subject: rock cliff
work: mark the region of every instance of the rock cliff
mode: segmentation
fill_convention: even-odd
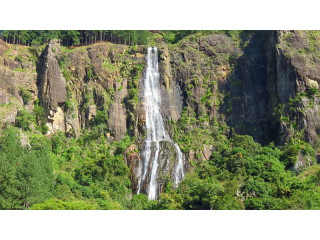
[[[24,107],[32,111],[33,101],[37,99],[37,89],[36,80],[37,76],[36,69],[36,59],[34,56],[34,52],[26,47],[9,45],[0,40],[0,127],[2,127],[8,123],[14,123],[18,110]],[[21,92],[23,90],[31,96],[25,103],[21,96]]]
[[[281,145],[298,136],[317,147],[320,128],[319,103],[320,59],[318,55],[320,48],[317,34],[305,31],[243,31],[236,37],[223,34],[197,35],[188,37],[174,45],[159,44],[159,61],[162,105],[161,110],[168,131],[174,140],[181,144],[191,172],[193,161],[207,161],[211,156],[211,151],[216,148],[214,135],[219,131],[226,135],[235,133],[251,135],[256,140],[264,144],[274,142]],[[103,132],[109,141],[119,141],[127,135],[136,138],[136,144],[127,149],[125,158],[132,173],[131,181],[136,182],[137,170],[141,160],[138,152],[145,134],[145,118],[141,87],[145,63],[146,48],[144,46],[132,47],[108,43],[98,43],[93,45],[71,48],[62,47],[57,40],[52,40],[45,48],[41,47],[34,48],[7,44],[0,40],[0,124],[15,123],[17,113],[24,108],[31,113],[38,98],[40,105],[44,108],[48,135],[61,131],[70,136],[78,136],[84,131],[92,128],[102,122],[106,128]],[[162,180],[165,184],[167,176],[170,172],[171,162],[166,160],[161,168],[164,174]],[[309,164],[301,152],[298,163],[302,166]],[[188,138],[197,138],[197,144],[188,145]],[[168,146],[162,154],[167,156],[171,150]]]

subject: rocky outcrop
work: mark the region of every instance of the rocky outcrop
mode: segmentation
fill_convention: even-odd
[[[213,148],[213,146],[211,145],[206,145],[206,143],[203,147],[203,156],[205,160],[209,160],[211,156],[211,152]]]
[[[248,38],[246,46],[243,49],[243,55],[237,61],[233,72],[227,77],[226,88],[227,95],[225,94],[223,110],[227,117],[228,124],[235,129],[238,134],[245,134],[253,136],[256,140],[262,143],[267,143],[276,139],[277,125],[273,124],[272,106],[270,105],[271,94],[268,86],[273,87],[273,84],[269,84],[269,81],[274,81],[272,74],[275,70],[269,66],[269,60],[267,54],[275,50],[271,49],[266,50],[270,43],[273,32],[269,31],[260,31],[243,37]],[[274,59],[274,54],[269,57]]]
[[[132,185],[131,187],[134,193],[137,193],[140,179],[142,173],[141,172],[142,161],[141,156],[139,153],[139,147],[135,144],[128,147],[125,152],[125,161],[130,170],[130,178]]]
[[[119,140],[123,138],[127,132],[126,123],[126,111],[124,107],[119,98],[117,98],[115,102],[111,104],[109,112],[110,119],[109,117],[108,121],[108,125],[111,133],[115,140]]]
[[[60,47],[59,43],[55,40],[51,40],[40,58],[39,65],[39,74],[38,78],[39,84],[39,94],[40,104],[44,107],[45,111],[48,116],[48,121],[47,125],[49,129],[48,134],[54,133],[58,131],[65,131],[64,113],[62,109],[67,97],[66,88],[66,81],[60,69],[58,60],[57,55],[60,51]]]
[[[15,123],[15,120],[18,110],[24,107],[23,99],[20,95],[21,89],[23,89],[30,94],[31,99],[35,100],[37,97],[36,74],[36,66],[34,58],[34,53],[30,51],[27,51],[25,47],[21,46],[14,46],[7,44],[0,39],[0,127],[7,123]],[[27,107],[28,112],[32,110],[32,108],[28,109]]]
[[[179,47],[174,48],[170,52],[170,62],[172,82],[178,84],[182,91],[183,101],[183,105],[188,107],[194,110],[197,116],[204,115],[209,115],[210,119],[217,118],[219,117],[219,102],[221,102],[219,95],[219,91],[224,91],[225,87],[224,86],[230,71],[231,66],[228,60],[230,58],[237,58],[241,55],[241,51],[229,37],[217,34],[206,36],[202,36],[196,39],[183,40]]]
[[[296,172],[300,172],[304,168],[312,166],[315,162],[313,158],[311,156],[303,154],[301,151],[299,151],[296,162],[292,168],[290,169]]]
[[[161,99],[162,103],[161,108],[162,115],[166,120],[170,120],[177,121],[181,116],[182,108],[183,104],[182,93],[181,88],[173,78],[172,73],[170,62],[170,56],[168,48],[165,46],[160,47],[159,58],[159,69],[160,73],[161,91]]]
[[[48,128],[48,130],[47,134],[49,135],[55,133],[59,131],[66,131],[66,125],[64,113],[61,107],[57,107],[56,110],[57,111],[50,110],[49,114],[48,115],[48,123],[46,124]]]
[[[66,102],[67,95],[66,90],[66,81],[60,69],[57,57],[57,55],[60,51],[60,47],[59,43],[55,40],[51,40],[50,42],[42,54],[41,59],[39,65],[40,70],[39,75],[39,96],[40,102],[48,114],[51,110],[56,111],[58,106],[60,106]]]
[[[313,37],[306,36],[312,32],[300,31],[249,31],[242,33],[239,37],[240,45],[235,44],[232,39],[224,35],[217,35],[201,36],[195,39],[185,39],[177,46],[170,49],[169,54],[165,47],[161,49],[160,62],[163,89],[168,93],[177,86],[177,92],[181,97],[180,102],[168,101],[170,106],[179,106],[178,116],[182,116],[180,109],[184,108],[192,115],[193,110],[198,117],[209,115],[209,119],[217,119],[222,125],[225,120],[229,126],[235,129],[235,133],[251,135],[256,140],[264,144],[274,141],[278,144],[283,144],[293,137],[298,137],[299,132],[303,131],[303,139],[312,144],[317,144],[320,132],[319,117],[319,72],[320,60],[318,55],[312,52],[316,49],[320,49],[319,45],[311,46]],[[282,118],[277,117],[276,109],[283,105]],[[167,109],[164,113],[167,119],[175,119]],[[209,122],[203,122],[202,128],[209,126]],[[194,154],[189,153],[190,159],[194,159]],[[166,97],[164,93],[163,98],[166,102]],[[190,130],[195,126],[189,125]],[[182,102],[182,108],[178,104]]]
[[[128,86],[128,81],[132,81],[138,75],[142,75],[142,68],[140,72],[135,70],[139,65],[144,64],[144,58],[143,51],[140,47],[133,52],[126,46],[106,43],[97,44],[86,47],[77,48],[74,50],[69,50],[61,47],[57,41],[51,41],[42,54],[38,65],[39,71],[39,96],[41,105],[45,108],[48,116],[48,121],[47,125],[49,128],[48,134],[53,133],[58,131],[62,131],[79,136],[81,129],[91,127],[99,111],[105,112],[107,117],[105,120],[109,133],[109,140],[121,140],[127,133],[127,125],[133,130],[133,125],[137,125],[137,121],[135,118],[136,107],[126,108],[124,103],[134,96],[129,96],[128,89],[138,86]],[[134,117],[128,121],[127,113]]]
[[[294,129],[294,131],[304,131],[304,140],[316,145],[319,140],[320,128],[320,123],[319,104],[320,100],[319,95],[319,83],[320,79],[319,70],[320,59],[317,56],[317,52],[314,48],[320,49],[317,45],[313,46],[311,42],[313,37],[308,35],[312,34],[312,31],[278,31],[277,34],[277,87],[279,99],[279,102],[286,105],[284,114],[295,122],[281,122],[280,143],[282,143],[292,136],[294,133],[291,124],[297,124],[299,129]],[[303,54],[300,52],[307,52]]]
[[[271,141],[283,144],[294,135],[290,126],[294,122],[298,124],[298,130],[304,130],[304,139],[313,144],[317,143],[320,131],[318,105],[319,93],[314,93],[310,96],[311,92],[319,89],[320,71],[319,66],[320,60],[316,53],[315,48],[320,49],[319,45],[311,46],[312,37],[306,35],[313,33],[309,31],[255,31],[242,33],[241,39],[247,43],[240,50],[231,44],[231,40],[224,36],[217,37],[214,35],[189,43],[182,44],[173,57],[176,67],[172,67],[175,80],[180,83],[181,88],[185,91],[184,100],[185,105],[190,106],[199,114],[206,111],[219,117],[219,112],[226,117],[228,125],[234,128],[238,134],[247,134],[252,136],[261,143],[267,143]],[[205,88],[210,86],[202,84],[206,71],[206,67],[210,61],[204,61],[209,55],[215,63],[208,68],[216,73],[209,79],[216,79],[218,83],[218,90],[224,95],[223,104],[220,108],[210,101],[211,108],[204,108],[204,98],[206,94]],[[275,109],[281,104],[286,105],[283,114],[294,121],[291,123],[287,123],[279,120],[275,115]],[[233,62],[223,60],[223,54],[233,57]],[[215,96],[218,92],[213,86],[210,90]],[[206,55],[200,55],[197,50],[202,51]],[[192,71],[192,64],[197,68]],[[184,82],[178,81],[183,78]],[[220,68],[226,70],[221,72]],[[187,79],[194,79],[193,82]]]

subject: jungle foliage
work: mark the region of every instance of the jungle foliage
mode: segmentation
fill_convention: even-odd
[[[296,160],[300,151],[304,151],[311,156],[314,154],[307,143],[294,144],[290,143],[280,149],[272,144],[263,147],[249,136],[235,135],[218,143],[209,160],[191,162],[195,170],[187,174],[177,189],[172,189],[169,181],[158,201],[148,201],[147,196],[143,194],[132,195],[129,169],[124,161],[124,152],[135,140],[128,136],[117,142],[109,143],[103,134],[94,134],[100,128],[94,128],[89,131],[85,131],[79,139],[68,138],[61,132],[55,134],[50,137],[44,136],[40,132],[28,134],[27,144],[22,145],[24,133],[16,127],[8,126],[1,136],[0,143],[0,209],[7,209],[320,209],[320,168],[316,165],[298,173],[290,170],[292,162]],[[201,141],[200,138],[189,141]]]

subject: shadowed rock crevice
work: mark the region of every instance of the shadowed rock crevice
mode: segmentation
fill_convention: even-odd
[[[235,129],[236,133],[251,135],[258,141],[265,144],[276,139],[277,135],[277,124],[274,123],[272,112],[272,106],[270,106],[271,91],[268,82],[273,81],[276,74],[272,77],[269,75],[278,72],[273,67],[269,65],[269,60],[267,54],[271,49],[267,51],[266,47],[269,46],[273,33],[268,31],[268,32],[258,31],[260,32],[252,32],[248,43],[243,49],[243,55],[237,60],[234,71],[227,76],[226,91],[229,94],[225,96],[223,111],[227,117],[228,124]],[[242,41],[249,36],[243,34]]]

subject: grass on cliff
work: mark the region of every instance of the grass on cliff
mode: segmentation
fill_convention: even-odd
[[[283,49],[287,57],[294,58],[302,57],[303,58],[311,64],[314,64],[320,62],[320,31],[316,30],[310,30],[308,31],[287,31],[283,33],[278,46]]]
[[[185,31],[179,30],[168,30],[166,31],[159,31],[158,35],[157,36],[161,35],[166,43],[175,44],[184,39],[187,37],[192,36],[192,38],[213,34],[224,34],[232,38],[233,40],[238,41],[240,37],[239,36],[242,31],[238,30],[183,30]]]

